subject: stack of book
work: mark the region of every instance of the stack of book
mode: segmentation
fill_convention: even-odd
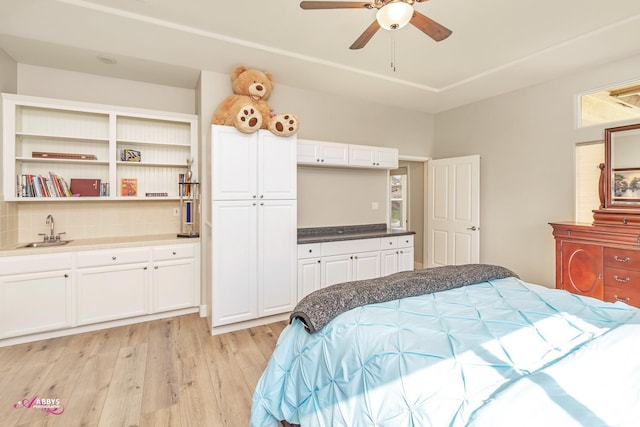
[[[65,179],[54,173],[49,172],[48,176],[25,174],[17,176],[17,197],[71,197],[72,195],[68,184]]]

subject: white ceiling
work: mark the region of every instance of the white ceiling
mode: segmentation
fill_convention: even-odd
[[[375,18],[375,9],[302,10],[297,0],[0,0],[0,47],[18,62],[188,88],[195,88],[200,69],[228,74],[235,65],[243,64],[272,72],[277,83],[322,92],[343,94],[378,103],[434,113],[565,75],[589,67],[640,53],[640,0],[548,0],[526,1],[502,0],[433,0],[416,4],[415,9],[454,31],[449,38],[437,43],[412,26],[392,32],[380,30],[364,49],[353,51],[348,48]],[[101,54],[118,60],[116,65],[106,65],[96,59]],[[392,48],[394,37],[396,71],[391,70]]]

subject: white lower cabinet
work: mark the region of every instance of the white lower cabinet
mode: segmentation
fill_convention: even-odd
[[[371,279],[401,271],[414,269],[413,252],[413,235],[363,239],[302,244],[298,245],[298,300],[318,289],[343,282]]]
[[[150,246],[69,252],[53,254],[0,257],[0,339],[17,337],[122,319],[132,318],[186,308],[198,309],[199,301],[199,243]]]
[[[414,239],[412,235],[408,236],[401,236],[382,238],[381,244],[382,248],[381,257],[381,275],[389,275],[397,272],[414,270]]]
[[[113,266],[82,268],[77,269],[77,317],[78,325],[84,325],[93,323],[143,315],[149,313],[149,294],[148,263],[135,263]]]
[[[151,279],[150,283],[151,303],[151,313],[157,313],[199,306],[200,300],[200,261],[199,243],[180,244],[157,246],[151,248]]]
[[[321,287],[324,287],[339,283],[356,280],[362,280],[374,278],[380,276],[380,253],[376,251],[374,252],[364,252],[342,255],[329,256],[321,258]]]
[[[72,326],[73,321],[71,304],[72,298],[72,271],[73,259],[72,255],[63,253],[38,255],[28,257],[16,256],[0,258],[0,339],[67,328]]]
[[[0,338],[5,338],[72,327],[72,319],[70,306],[71,296],[71,269],[6,276],[0,276]]]

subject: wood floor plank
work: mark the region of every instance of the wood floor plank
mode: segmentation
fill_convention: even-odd
[[[286,321],[215,336],[210,335],[206,319],[194,314],[13,346],[0,349],[0,425],[9,427],[104,426],[141,426],[196,427],[207,426],[234,427],[248,425],[253,391]],[[31,409],[13,409],[12,404],[33,394],[56,394],[65,408],[65,413],[57,416]]]
[[[148,354],[146,364],[144,382],[144,392],[142,404],[142,414],[146,414],[173,406],[178,402],[179,390],[174,333],[173,319],[150,322],[150,327],[147,328],[148,334]]]
[[[119,353],[100,420],[99,426],[126,426],[137,425],[140,419],[147,350],[147,344],[145,343],[129,347],[122,347]]]

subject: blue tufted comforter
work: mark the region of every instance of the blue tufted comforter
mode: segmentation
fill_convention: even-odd
[[[339,315],[315,334],[307,334],[301,321],[295,320],[283,332],[254,393],[250,425],[256,427],[276,426],[279,419],[305,426],[417,426],[422,427],[497,426],[638,426],[640,418],[640,310],[621,303],[608,303],[526,283],[513,277],[465,286],[455,289],[359,307]]]

